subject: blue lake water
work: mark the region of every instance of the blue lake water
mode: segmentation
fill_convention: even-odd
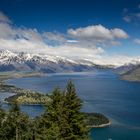
[[[50,74],[46,76],[42,77],[35,77],[15,79],[8,80],[7,83],[15,85],[23,88],[35,90],[45,93],[51,93],[52,89],[58,86],[64,89],[65,85],[70,78],[75,83],[77,91],[79,96],[84,102],[83,110],[86,112],[99,112],[104,114],[109,117],[112,122],[111,126],[106,128],[94,129],[91,130],[91,137],[95,140],[140,140],[140,82],[133,82],[123,81],[119,79],[118,75],[114,74],[111,72],[98,72],[94,73],[85,73],[63,74]],[[43,113],[43,107],[39,105],[24,105],[20,107],[24,112],[29,113],[29,115],[33,117],[42,113]],[[6,103],[2,107],[7,108]]]

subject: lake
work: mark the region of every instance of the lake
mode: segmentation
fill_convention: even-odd
[[[15,79],[11,79],[7,81],[8,84],[12,84],[23,88],[30,89],[50,94],[53,89],[58,86],[64,89],[68,80],[71,79],[74,83],[76,87],[79,97],[84,101],[84,105],[82,110],[86,112],[97,112],[102,113],[109,117],[112,123],[110,127],[105,128],[91,129],[91,137],[95,140],[140,140],[140,82],[132,82],[124,81],[119,79],[118,75],[108,71],[100,71],[102,72],[84,73],[62,74],[49,74],[43,77],[34,77]],[[25,105],[21,106],[23,112],[29,113],[29,115],[33,117],[42,113],[44,109],[41,105]],[[7,104],[3,104],[3,108],[7,108]]]

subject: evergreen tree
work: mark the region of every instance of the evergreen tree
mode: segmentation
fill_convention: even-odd
[[[80,112],[80,110],[82,106],[82,102],[78,97],[76,93],[75,87],[71,81],[68,82],[67,88],[65,92],[61,92],[58,88],[54,90],[51,96],[51,100],[50,104],[47,105],[46,113],[43,116],[40,122],[41,128],[40,133],[41,131],[41,136],[43,136],[42,140],[87,140],[88,138],[88,132],[85,122],[84,114]]]
[[[55,89],[50,97],[51,98],[51,102],[47,105],[46,111],[40,121],[40,131],[41,133],[40,138],[43,140],[59,140],[61,139],[60,128],[61,123],[62,121],[60,120],[64,118],[62,117],[63,111],[63,102],[62,104],[63,100],[63,97],[59,88]]]
[[[0,106],[0,139],[3,134],[3,122],[5,118],[6,114],[6,113]]]
[[[0,128],[1,128],[4,117],[5,119],[6,113],[0,106]]]
[[[85,121],[85,116],[82,112],[81,114],[82,102],[83,101],[79,98],[78,98],[74,84],[73,85],[72,81],[69,81],[67,85],[66,90],[64,94],[65,100],[65,106],[66,112],[68,123],[70,127],[70,133],[68,134],[68,138],[66,139],[71,140],[83,140],[88,139],[88,132],[89,132],[86,126]]]
[[[1,136],[2,140],[18,140],[27,139],[27,135],[29,126],[28,127],[29,121],[29,120],[28,116],[23,113],[20,112],[20,109],[17,103],[13,103],[9,111],[3,120],[2,123]]]

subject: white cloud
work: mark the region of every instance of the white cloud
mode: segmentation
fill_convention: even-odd
[[[91,41],[94,44],[102,43],[106,43],[108,44],[112,42],[116,42],[117,41],[118,43],[117,39],[126,39],[128,38],[128,34],[124,31],[123,30],[118,28],[110,29],[107,28],[101,25],[93,25],[91,26],[78,28],[76,29],[70,29],[67,31],[70,36],[74,38],[76,38],[83,42],[83,41],[87,41],[87,42]]]
[[[140,63],[140,57],[130,56],[132,57],[125,55],[116,55],[110,56],[106,54],[107,55],[99,55],[98,58],[97,58],[93,61],[98,64],[105,65],[105,64],[108,65],[120,66],[125,64],[129,64],[131,61],[131,63],[135,63],[139,61]]]
[[[1,22],[3,23],[0,23],[0,49],[10,50],[19,52],[21,51],[33,53],[40,53],[44,54],[57,55],[69,57],[78,58],[85,58],[89,57],[91,58],[104,52],[104,51],[101,47],[97,47],[90,42],[80,42],[74,39],[72,39],[66,35],[56,32],[45,32],[41,33],[36,29],[21,28],[15,27],[11,24],[5,23]]]
[[[81,48],[74,46],[66,44],[68,45],[64,46],[66,45],[63,45],[56,47],[49,46],[46,44],[42,42],[34,42],[27,40],[23,39],[13,40],[0,39],[0,48],[5,50],[9,50],[17,52],[19,52],[23,51],[29,53],[45,54],[54,55],[62,56],[76,59],[77,58],[91,58],[91,59],[97,55],[98,55],[104,52],[105,51],[101,48],[93,48],[95,49],[89,48]]]
[[[16,30],[15,28],[16,36],[19,36],[17,37],[22,38],[35,42],[42,42],[43,40],[42,35],[36,30],[38,29],[31,29],[21,28],[17,28]]]
[[[26,28],[14,27],[12,23],[9,19],[9,18],[4,15],[0,14],[0,20],[4,22],[0,22],[0,49],[9,50],[17,52],[21,52],[22,51],[30,53],[39,53],[47,55],[47,54],[51,55],[55,55],[62,56],[75,59],[89,59],[94,62],[96,62],[102,64],[113,64],[114,62],[118,64],[122,61],[123,57],[114,56],[114,57],[105,56],[106,53],[103,47],[104,45],[109,44],[114,46],[115,44],[116,46],[120,45],[120,39],[124,39],[128,38],[128,34],[126,32],[119,28],[109,29],[101,25],[96,25],[85,27],[86,28],[71,29],[67,30],[68,34],[64,34],[57,32],[49,32],[45,31],[42,33],[40,32],[36,29]],[[125,58],[124,56],[124,62],[125,60],[126,56]]]
[[[40,33],[37,29],[23,28],[14,27],[13,24],[9,24],[9,18],[7,17],[3,14],[1,20],[6,22],[0,22],[0,49],[5,50],[9,50],[17,52],[21,52],[22,51],[32,53],[39,53],[44,54],[57,55],[76,58],[85,58],[89,57],[91,58],[104,52],[104,51],[102,48],[98,47],[98,48],[94,46],[93,48],[87,48],[87,44],[86,43],[81,45],[77,40],[71,39],[66,35],[56,32],[46,32]],[[55,42],[59,42],[59,44],[55,45],[53,43]]]
[[[128,34],[123,30],[118,28],[113,29],[111,30],[112,34],[114,37],[115,38],[123,39],[127,39],[128,38]]]
[[[111,41],[110,44],[114,46],[121,46],[122,45],[121,42],[117,41]]]
[[[138,39],[134,39],[134,41],[135,43],[140,45],[140,39],[136,38]]]
[[[43,32],[43,37],[44,37],[50,41],[55,41],[63,43],[68,41],[67,40],[65,36],[65,35],[62,34],[57,32],[45,32],[44,34]]]
[[[16,32],[13,28],[13,26],[12,28],[9,24],[5,23],[0,23],[0,38],[6,38],[7,39],[14,38],[16,34]]]
[[[68,34],[69,34],[74,37],[81,39],[91,39],[104,40],[109,39],[107,40],[113,39],[113,37],[109,29],[108,29],[101,25],[92,25],[94,26],[90,26],[76,29],[70,29],[68,30]]]

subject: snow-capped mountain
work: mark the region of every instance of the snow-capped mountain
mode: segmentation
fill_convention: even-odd
[[[123,74],[135,69],[138,67],[140,67],[140,59],[136,59],[129,62],[130,63],[125,63],[125,64],[114,68],[114,71],[120,74]]]
[[[58,56],[45,55],[35,54],[30,54],[22,52],[21,53],[17,53],[9,51],[5,50],[7,51],[0,51],[0,71],[38,71],[51,73],[54,72],[72,72],[89,71],[101,68],[104,68],[104,66],[97,65],[92,62],[92,61],[84,59],[82,60],[74,60]]]
[[[92,61],[94,60],[84,59],[80,59],[76,60],[72,59],[69,59],[65,57],[48,55],[38,54],[33,54],[22,52],[19,53],[6,50],[0,50],[0,71],[37,71],[50,73],[59,72],[74,72],[89,71],[98,70],[96,69],[114,68],[115,72],[120,73],[122,73],[121,74],[129,71],[132,70],[138,66],[140,66],[140,59],[135,59],[123,65],[117,67],[112,65],[106,65],[96,64]]]

